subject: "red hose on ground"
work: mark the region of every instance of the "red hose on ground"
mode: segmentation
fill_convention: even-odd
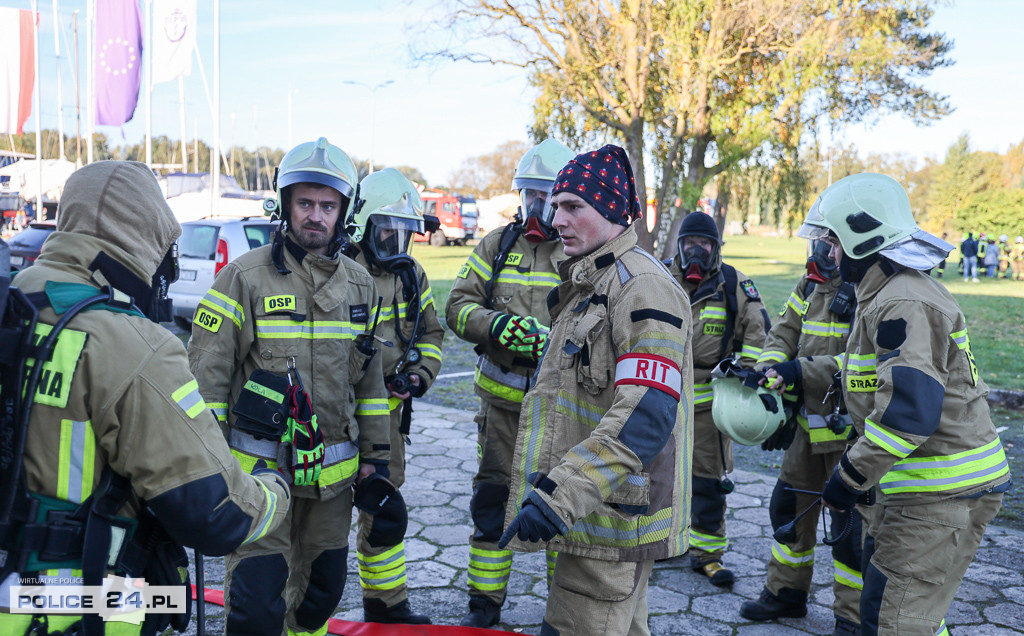
[[[506,631],[457,626],[437,625],[396,625],[372,623],[351,622],[333,618],[328,621],[328,633],[337,636],[499,636],[503,634],[509,636],[521,636],[515,633]],[[204,589],[204,598],[206,602],[222,606],[224,602],[224,594],[222,590],[210,589]],[[192,599],[196,600],[196,586],[192,585]]]

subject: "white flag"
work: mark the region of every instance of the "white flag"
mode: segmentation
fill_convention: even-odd
[[[153,0],[153,32],[152,36],[153,84],[172,80],[182,75],[190,75],[192,64],[192,53],[196,39],[196,0]]]

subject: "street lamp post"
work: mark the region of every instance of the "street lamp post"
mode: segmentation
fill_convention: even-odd
[[[350,80],[346,80],[341,83],[346,84],[360,86],[371,91],[371,140],[368,173],[374,172],[375,125],[375,98],[377,90],[394,83],[394,80],[388,80],[373,86],[365,83]]]

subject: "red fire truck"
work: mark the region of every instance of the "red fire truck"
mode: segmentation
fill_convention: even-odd
[[[434,215],[440,220],[440,229],[427,235],[414,235],[417,241],[429,241],[431,245],[440,246],[451,244],[465,245],[467,240],[475,238],[477,227],[477,205],[473,197],[460,197],[456,193],[433,189],[423,189],[420,194],[424,202],[424,215]]]

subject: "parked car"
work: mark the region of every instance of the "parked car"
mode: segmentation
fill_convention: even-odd
[[[189,330],[198,304],[212,286],[215,276],[227,263],[248,251],[269,243],[277,227],[277,223],[265,217],[206,218],[182,223],[182,234],[178,241],[180,279],[169,288],[169,294],[173,302],[174,322],[182,329]]]
[[[19,271],[32,265],[40,254],[42,246],[47,237],[56,230],[56,221],[42,221],[31,223],[24,229],[7,240],[10,251],[10,258],[12,271]]]

